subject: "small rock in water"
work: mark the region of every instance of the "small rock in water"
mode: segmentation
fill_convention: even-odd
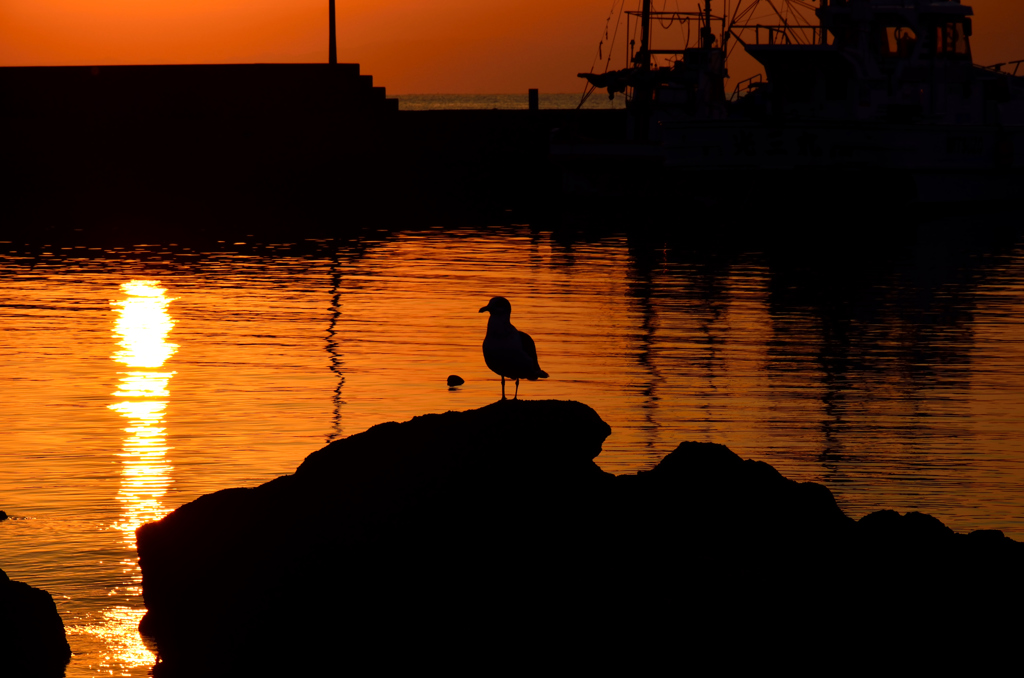
[[[0,522],[1,522],[8,519],[8,514],[2,510],[0,510]]]
[[[48,678],[63,677],[72,654],[66,636],[63,623],[51,595],[47,592],[24,583],[10,580],[4,571],[0,570],[0,655],[0,676],[10,676]]]
[[[447,379],[447,385],[450,387],[454,387],[459,386],[465,383],[464,379],[463,379],[457,375],[450,375]]]

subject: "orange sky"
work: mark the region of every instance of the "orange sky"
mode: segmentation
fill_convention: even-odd
[[[501,3],[461,0],[391,0],[385,3],[338,0],[339,60],[357,63],[390,93],[517,93],[533,87],[549,92],[576,92],[582,88],[576,72],[590,70],[612,1],[608,0],[511,0]],[[327,0],[0,0],[0,65],[313,62],[327,59]],[[976,61],[984,64],[1024,58],[1024,5],[1021,0],[972,0],[976,12],[974,48]],[[753,67],[736,57],[730,67],[735,80],[750,75]],[[669,8],[692,9],[697,0],[666,0]],[[616,49],[616,62],[621,51],[621,37]]]

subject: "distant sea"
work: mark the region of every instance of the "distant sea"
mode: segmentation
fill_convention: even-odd
[[[510,296],[515,324],[533,335],[548,379],[520,384],[519,399],[577,400],[590,405],[613,429],[595,462],[605,471],[622,475],[650,469],[682,441],[721,442],[745,459],[767,462],[789,479],[825,484],[847,516],[857,519],[879,509],[928,512],[959,533],[988,527],[1024,540],[1024,231],[1017,214],[956,216],[893,226],[907,231],[900,239],[855,234],[809,242],[803,252],[727,234],[730,224],[745,227],[750,215],[723,213],[719,246],[680,219],[676,235],[663,239],[593,226],[555,231],[540,224],[481,224],[441,228],[419,221],[398,223],[383,216],[326,237],[309,237],[299,229],[222,241],[208,238],[157,240],[142,227],[116,244],[82,230],[75,240],[54,241],[44,228],[31,239],[0,238],[0,506],[11,518],[0,524],[0,567],[11,577],[52,593],[74,653],[66,678],[150,677],[157,657],[137,629],[146,610],[134,530],[205,494],[231,487],[252,487],[294,471],[306,456],[333,440],[422,414],[477,409],[500,399],[501,383],[483,361],[480,346],[487,322],[478,310],[494,294]],[[542,473],[546,463],[525,443],[509,472]],[[643,586],[609,574],[610,589]],[[445,383],[451,373],[466,381],[455,389]]]
[[[528,94],[524,92],[517,94],[412,94],[389,95],[389,98],[398,98],[400,110],[485,110],[496,109],[503,110],[528,109]],[[544,109],[576,109],[580,102],[583,93],[570,94],[541,93],[539,95],[539,108]],[[610,100],[605,92],[593,92],[583,107],[587,109],[621,109],[625,107],[625,98],[621,94]]]

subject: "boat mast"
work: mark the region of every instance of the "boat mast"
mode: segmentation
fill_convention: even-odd
[[[820,45],[827,45],[827,33],[823,13],[819,13]],[[820,0],[821,9],[823,10],[829,8],[829,0]]]
[[[641,44],[639,52],[635,57],[634,62],[640,69],[640,75],[633,87],[632,110],[632,138],[645,140],[649,137],[650,119],[652,112],[654,89],[651,79],[650,36],[649,31],[651,15],[651,0],[643,0],[641,22]]]
[[[646,71],[650,71],[649,36],[649,32],[651,8],[651,0],[643,0],[642,6],[641,27],[641,43],[640,50],[635,59],[639,64],[642,70]]]
[[[702,47],[705,49],[711,49],[713,45],[714,39],[711,26],[711,0],[705,0],[704,21],[704,26],[702,32]]]
[[[329,0],[329,64],[336,65],[337,61],[336,23],[336,0]]]

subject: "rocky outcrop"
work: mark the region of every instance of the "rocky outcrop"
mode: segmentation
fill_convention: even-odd
[[[414,628],[437,629],[439,613],[463,610],[467,621],[477,606],[526,604],[522,596],[553,572],[552,565],[572,560],[576,545],[593,543],[603,528],[600,516],[614,479],[593,464],[610,429],[591,408],[577,403],[505,401],[478,410],[417,417],[408,422],[382,424],[313,452],[293,474],[255,488],[231,489],[205,496],[138,530],[138,547],[148,614],[141,628],[158,639],[162,663],[181,670],[180,675],[226,675],[251,656],[259,656],[263,667],[276,659],[266,648],[318,648],[310,652],[281,651],[284,676],[301,660],[310,674],[335,660],[338,653],[363,652]],[[568,570],[561,576],[569,583],[575,578]]]
[[[65,635],[64,626],[52,598],[47,592],[24,583],[10,580],[6,573],[0,570],[0,675],[24,678],[46,678],[62,676],[71,657],[71,651]]]
[[[958,536],[927,515],[880,512],[855,522],[840,511],[827,487],[788,480],[767,464],[742,460],[720,444],[683,443],[649,472],[615,478],[593,464],[610,429],[590,407],[574,402],[503,401],[478,410],[432,415],[377,426],[312,453],[295,472],[255,488],[230,489],[202,497],[137,532],[147,613],[142,630],[156,638],[162,658],[155,671],[163,676],[313,675],[369,661],[383,667],[468,666],[477,670],[513,665],[528,669],[538,661],[570,660],[575,668],[607,660],[614,648],[673,647],[684,641],[706,650],[709,634],[718,641],[754,627],[760,637],[785,629],[800,636],[857,634],[863,621],[899,613],[901,629],[951,623],[966,612],[974,618],[1016,596],[1012,571],[1024,564],[1022,545],[991,531]]]

